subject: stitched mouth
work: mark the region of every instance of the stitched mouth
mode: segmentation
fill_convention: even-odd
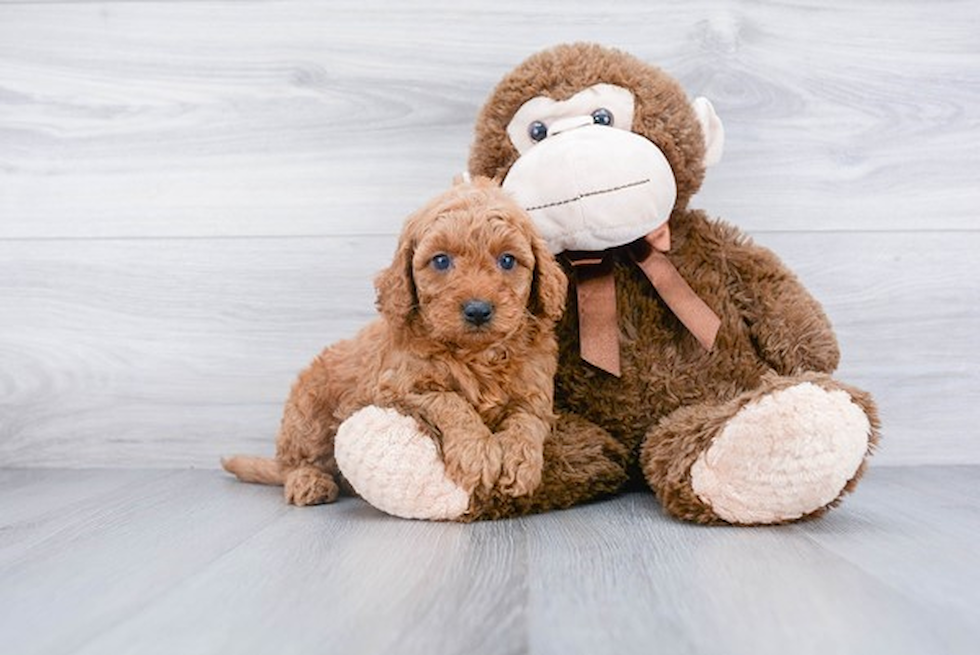
[[[623,190],[648,184],[652,181],[648,178],[604,189],[591,191],[579,194],[573,197],[540,205],[526,208],[528,212],[560,206],[570,204],[584,199],[590,197],[614,193]]]

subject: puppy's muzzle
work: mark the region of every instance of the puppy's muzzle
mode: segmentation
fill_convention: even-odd
[[[489,302],[482,300],[470,300],[463,304],[461,311],[465,321],[474,326],[479,327],[489,322],[492,318],[494,310],[493,305]]]

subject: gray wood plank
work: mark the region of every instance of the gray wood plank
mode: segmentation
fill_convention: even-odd
[[[283,401],[295,375],[324,345],[350,336],[375,316],[371,279],[389,260],[395,242],[391,237],[331,238],[0,241],[0,369],[0,462],[8,466],[216,466],[219,456],[234,451],[270,452]],[[878,461],[887,464],[980,462],[980,447],[974,428],[980,418],[980,277],[972,273],[980,239],[977,233],[788,233],[760,234],[760,242],[780,253],[824,304],[840,336],[845,357],[839,377],[873,391],[881,405],[886,431]]]
[[[107,471],[124,491],[93,492],[103,481],[91,476],[92,499],[74,503],[69,498],[85,488],[79,472],[40,469],[30,482],[19,472],[0,471],[0,486],[33,484],[35,494],[22,499],[39,516],[55,515],[50,498],[64,499],[59,528],[32,543],[20,542],[18,557],[0,565],[0,628],[8,651],[20,653],[283,653],[348,652],[443,654],[623,652],[718,653],[973,653],[980,631],[975,618],[980,587],[971,575],[978,567],[962,550],[977,537],[976,495],[950,504],[976,485],[980,467],[898,467],[871,471],[860,491],[827,518],[798,525],[756,529],[712,528],[682,524],[664,517],[651,495],[640,492],[588,506],[517,520],[465,525],[404,521],[382,515],[355,498],[331,506],[301,509],[284,507],[278,489],[244,485],[209,471],[174,472],[133,483],[132,471]],[[0,525],[9,525],[6,505],[0,507]]]
[[[815,542],[885,582],[911,600],[947,611],[976,615],[980,600],[980,555],[975,546],[976,537],[980,532],[980,470],[975,467],[896,467],[880,469],[873,468],[857,493],[847,501],[847,512],[834,512],[826,520],[795,528]]]
[[[293,511],[194,578],[174,587],[166,596],[84,646],[79,654],[132,652],[147,653],[306,653],[323,652],[431,654],[436,653],[520,653],[526,641],[526,554],[524,533],[517,522],[504,522],[470,526],[405,521],[384,516],[357,500],[347,499],[334,506]]]
[[[980,100],[975,2],[963,0],[944,3],[941,12],[918,2],[881,3],[870,0],[831,5],[814,0],[774,4],[745,2],[629,3],[501,2],[488,5],[431,1],[411,3],[290,1],[269,3],[77,3],[0,5],[0,237],[339,234],[391,233],[391,222],[449,180],[464,164],[477,109],[498,79],[523,57],[549,44],[587,39],[619,46],[670,70],[693,95],[711,96],[728,128],[727,160],[711,174],[700,203],[755,230],[975,229],[978,122],[971,110]]]
[[[118,493],[121,488],[146,479],[147,474],[144,470],[60,469],[55,475],[48,471],[36,469],[4,469],[0,477],[0,563],[4,553],[22,547],[25,540],[38,541],[37,535],[63,522],[65,509],[93,502],[99,503],[106,496]],[[162,477],[171,475],[170,471],[160,471],[156,475]]]
[[[48,520],[41,526],[13,526],[13,530],[29,530],[34,538],[21,541],[19,552],[4,557],[0,565],[0,633],[4,634],[5,649],[18,653],[75,652],[80,646],[245,541],[288,510],[274,489],[235,484],[211,471],[203,474],[190,472],[146,472],[144,479],[76,505],[66,503],[55,526]],[[60,471],[52,471],[44,485],[37,485],[37,494],[57,493]]]
[[[9,465],[33,465],[47,461],[56,466],[88,466],[101,459],[108,467],[127,463],[135,449],[144,451],[139,466],[215,466],[218,454],[233,448],[269,451],[282,405],[295,374],[325,345],[352,334],[375,316],[372,276],[390,257],[394,241],[379,237],[365,241],[341,239],[66,241],[42,241],[25,244],[0,243],[0,313],[12,320],[0,320],[0,385],[4,401],[0,408],[0,460]],[[144,450],[150,442],[164,447],[153,456]],[[168,426],[165,435],[157,430],[161,420]]]
[[[22,504],[18,510],[6,512],[0,544],[0,578],[7,572],[13,571],[33,559],[58,552],[69,544],[91,532],[94,526],[101,526],[107,515],[119,510],[134,511],[124,497],[135,490],[165,487],[180,478],[181,472],[158,470],[136,470],[118,475],[113,471],[100,470],[102,482],[89,479],[88,484],[71,484],[72,475],[65,476],[69,484],[63,485],[59,473],[64,469],[57,469],[52,476],[48,471],[45,484],[35,486],[32,493],[32,502]],[[76,498],[69,496],[73,486],[82,490]],[[25,508],[30,510],[30,516],[25,516]]]
[[[614,506],[598,505],[564,515],[559,513],[542,516],[530,524],[531,616],[532,652],[547,653],[642,652],[654,645],[670,653],[889,653],[970,652],[977,631],[964,617],[898,594],[892,588],[805,537],[809,524],[795,533],[784,528],[706,528],[673,522],[662,515],[651,496],[637,494],[617,501]],[[861,531],[855,529],[852,539],[861,539]],[[951,579],[948,567],[943,579]]]

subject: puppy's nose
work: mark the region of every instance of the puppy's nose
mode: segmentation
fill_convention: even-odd
[[[493,312],[493,305],[487,301],[479,300],[470,300],[463,304],[462,311],[464,317],[467,322],[475,326],[479,326],[485,324],[492,318]]]

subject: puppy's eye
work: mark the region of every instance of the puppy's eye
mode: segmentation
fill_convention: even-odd
[[[432,257],[431,264],[434,269],[440,271],[447,271],[452,265],[452,258],[448,255],[444,253],[440,253]]]
[[[593,122],[598,125],[611,126],[613,123],[614,118],[612,113],[607,108],[599,108],[592,113]]]
[[[516,265],[517,261],[514,255],[509,253],[505,253],[499,256],[497,261],[500,268],[506,271],[512,270]]]
[[[532,141],[539,142],[545,139],[548,134],[548,128],[542,121],[534,121],[529,126],[528,133]]]

